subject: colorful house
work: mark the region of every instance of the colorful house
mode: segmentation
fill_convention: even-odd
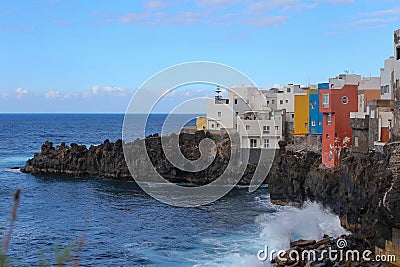
[[[304,88],[304,90],[307,90],[307,94],[303,94],[295,95],[294,98],[294,135],[297,136],[304,136],[308,134],[309,132],[309,107],[308,109],[309,103],[309,88]]]
[[[319,83],[317,89],[310,89],[309,92],[309,134],[312,135],[322,135],[323,131],[323,116],[321,111],[320,113],[319,100],[319,92],[320,90],[329,89],[329,83]]]
[[[323,125],[322,148],[322,161],[326,167],[333,167],[338,165],[341,148],[350,147],[352,140],[352,130],[350,126],[350,112],[356,112],[358,109],[358,85],[350,84],[345,84],[341,87],[330,86],[330,89],[319,90],[320,110],[323,114]]]

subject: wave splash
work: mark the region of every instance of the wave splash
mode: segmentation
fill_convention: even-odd
[[[257,198],[255,203],[269,206],[276,211],[262,214],[256,217],[255,221],[260,231],[258,238],[247,241],[248,246],[241,250],[245,253],[236,253],[223,256],[223,259],[219,258],[214,261],[215,265],[209,264],[212,266],[232,266],[236,267],[261,266],[270,266],[269,261],[262,263],[257,259],[257,252],[267,246],[270,250],[287,250],[290,246],[290,242],[300,239],[313,240],[321,240],[325,234],[335,238],[348,233],[345,229],[341,227],[339,217],[327,209],[323,208],[320,204],[313,202],[306,202],[302,208],[290,207],[284,207],[272,205],[268,197],[265,201],[261,201]],[[269,204],[265,203],[267,200]]]

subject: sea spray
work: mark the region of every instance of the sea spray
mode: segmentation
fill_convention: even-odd
[[[302,208],[290,207],[281,207],[279,212],[262,214],[256,218],[256,223],[260,225],[261,230],[260,237],[270,249],[276,250],[287,249],[290,247],[290,242],[298,239],[317,240],[322,239],[325,234],[335,238],[348,232],[345,229],[341,227],[339,218],[329,210],[314,202],[307,202]]]

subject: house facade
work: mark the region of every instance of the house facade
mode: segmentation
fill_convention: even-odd
[[[243,148],[275,149],[279,147],[278,142],[284,140],[285,126],[284,128],[286,112],[270,108],[277,106],[276,102],[277,98],[274,94],[269,98],[265,92],[253,86],[241,86],[228,89],[228,97],[221,97],[221,91],[217,87],[215,99],[207,99],[207,130],[231,130],[237,132],[239,135],[242,149]]]
[[[319,91],[329,89],[329,83],[320,83],[315,87],[310,87],[310,90],[308,91],[309,97],[309,134],[312,135],[322,135],[323,131],[323,116],[321,110],[320,112],[319,97]]]
[[[309,94],[310,88],[304,88],[303,90],[308,93],[304,94],[296,94],[294,97],[294,135],[297,136],[303,136],[308,135],[309,131],[310,112],[309,105],[310,100],[309,99]]]
[[[350,147],[352,140],[352,130],[350,126],[350,112],[356,112],[358,107],[358,82],[353,79],[355,75],[351,75],[347,81],[353,84],[346,84],[347,79],[346,75],[340,75],[339,77],[330,79],[330,89],[320,90],[319,95],[320,99],[320,110],[323,114],[323,125],[322,148],[322,162],[327,167],[333,167],[338,165],[339,161],[340,151],[346,147]]]

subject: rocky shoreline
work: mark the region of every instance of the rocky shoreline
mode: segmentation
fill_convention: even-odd
[[[138,139],[133,142],[128,144],[125,148],[133,151],[132,156],[128,159],[130,164],[134,169],[133,174],[139,177],[145,181],[151,181],[154,169],[168,181],[176,183],[189,183],[198,185],[207,184],[219,177],[225,170],[228,165],[231,155],[230,140],[229,135],[212,134],[208,132],[198,131],[193,134],[181,133],[179,137],[179,147],[183,155],[190,160],[197,160],[201,155],[199,149],[199,144],[203,139],[208,138],[214,141],[216,145],[216,156],[208,168],[198,172],[186,172],[172,165],[164,154],[160,136],[156,134],[147,137],[143,140]],[[119,180],[132,181],[132,174],[130,173],[124,156],[122,139],[112,143],[107,139],[100,145],[87,147],[73,143],[69,146],[64,143],[58,146],[54,147],[52,142],[47,141],[42,145],[40,153],[35,153],[33,158],[27,161],[25,165],[21,169],[22,172],[35,174],[53,174],[77,176],[86,176],[101,177]],[[239,184],[245,185],[249,184],[255,169],[257,165],[251,164],[247,164],[245,171]],[[175,136],[165,137],[163,141],[167,143],[173,140]],[[152,166],[147,166],[147,154],[151,160]],[[143,151],[143,142],[144,140],[147,151]]]
[[[316,201],[321,203],[340,216],[342,225],[354,234],[350,237],[357,244],[365,246],[373,251],[376,246],[384,248],[386,240],[392,240],[392,228],[400,228],[400,143],[393,143],[385,145],[384,153],[357,154],[342,150],[339,167],[327,169],[321,165],[321,154],[305,150],[298,152],[285,148],[284,143],[275,157],[272,167],[265,180],[269,185],[271,199],[274,204],[300,206],[307,200]],[[107,140],[102,144],[88,148],[82,145],[72,144],[68,146],[64,144],[54,147],[50,141],[43,144],[40,153],[35,153],[34,157],[28,161],[21,171],[34,174],[54,174],[103,177],[122,180],[132,180],[131,176],[124,158],[122,140],[113,143]],[[197,173],[181,171],[170,164],[163,153],[160,142],[161,138],[157,135],[150,136],[145,139],[147,151],[156,170],[171,182],[199,184],[206,184],[217,178],[226,169],[230,156],[230,141],[228,135],[213,135],[207,132],[200,131],[193,134],[183,134],[179,140],[179,146],[184,156],[191,160],[195,160],[200,157],[199,144],[204,138],[210,138],[215,142],[217,151],[216,156],[211,165],[206,169]],[[249,184],[256,166],[249,163],[239,184]],[[142,169],[143,154],[138,152],[134,160],[138,169]],[[140,140],[131,143],[132,149],[138,148]],[[146,169],[137,175],[146,176]],[[307,266],[303,263],[295,266]]]

